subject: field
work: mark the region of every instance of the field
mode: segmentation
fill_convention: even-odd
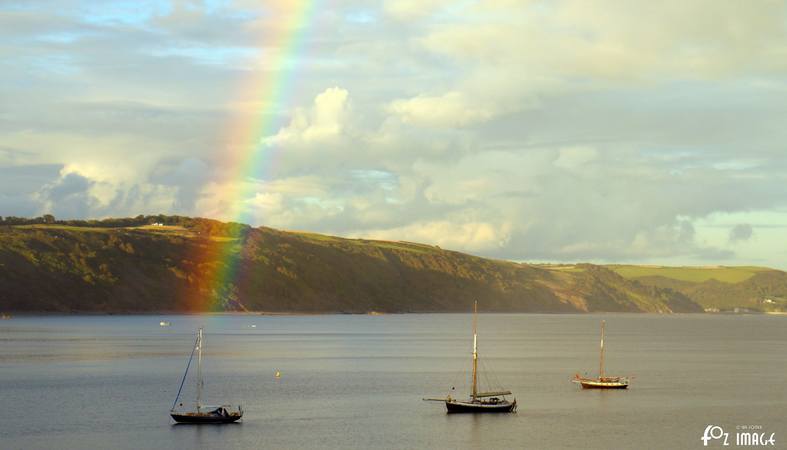
[[[606,267],[614,271],[624,277],[629,279],[645,277],[658,276],[677,280],[697,283],[701,283],[713,279],[727,283],[737,283],[745,281],[760,272],[772,270],[767,268],[750,266],[674,267],[639,265],[607,265]]]

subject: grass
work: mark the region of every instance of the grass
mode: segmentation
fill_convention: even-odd
[[[103,227],[89,227],[77,226],[63,225],[51,224],[53,225],[45,224],[35,224],[33,225],[13,225],[14,228],[25,229],[39,229],[54,230],[79,231],[106,232],[113,230],[113,228]]]
[[[744,266],[730,267],[726,266],[708,267],[676,267],[654,266],[620,265],[609,265],[607,267],[625,278],[638,278],[652,276],[659,276],[684,281],[700,283],[712,279],[728,283],[738,283],[747,280],[759,272],[770,270],[766,268],[751,266]]]
[[[370,244],[376,247],[381,248],[386,248],[390,249],[424,254],[428,253],[432,253],[436,251],[436,248],[426,245],[422,245],[409,243],[389,241],[366,241]]]
[[[34,224],[32,225],[13,225],[14,228],[25,229],[36,229],[59,230],[63,230],[79,232],[81,231],[104,232],[122,230],[134,230],[173,233],[186,233],[189,231],[185,228],[180,226],[154,226],[150,225],[130,227],[117,227],[85,226],[78,226],[54,224]]]
[[[142,225],[144,226],[130,227],[125,227],[125,229],[131,229],[151,231],[181,232],[187,231],[185,227],[179,226],[172,226],[164,225],[160,226],[154,225]]]
[[[211,236],[208,238],[212,241],[217,242],[228,242],[237,241],[240,239],[236,237],[226,236]]]
[[[53,224],[36,224],[32,225],[14,225],[15,228],[26,229],[55,230],[60,230],[78,232],[95,232],[106,233],[114,231],[139,231],[153,234],[169,236],[176,236],[188,238],[197,236],[196,233],[182,226],[157,226],[151,225],[124,227],[98,227],[76,226]],[[226,242],[237,241],[238,237],[228,236],[208,236],[210,240],[216,242]]]
[[[344,243],[350,241],[350,240],[342,238],[326,235],[315,233],[296,231],[289,231],[287,232],[307,240],[324,243]]]
[[[304,239],[314,242],[324,244],[340,244],[350,246],[385,248],[389,249],[419,253],[431,253],[438,250],[431,245],[399,241],[372,240],[368,239],[356,239],[344,238],[314,233],[304,232],[290,232]]]
[[[580,273],[586,271],[586,269],[575,265],[558,265],[546,264],[540,265],[539,263],[538,267],[548,270],[555,271],[567,272],[576,273]]]

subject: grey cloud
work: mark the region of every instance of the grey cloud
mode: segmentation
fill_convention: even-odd
[[[41,214],[43,205],[37,195],[41,187],[58,179],[62,165],[42,164],[39,165],[0,166],[0,216],[16,216],[29,217]]]
[[[89,215],[91,211],[91,207],[94,201],[89,192],[89,190],[93,183],[87,178],[75,173],[70,173],[53,183],[45,185],[41,191],[40,196],[47,205],[51,208],[51,212],[57,217],[66,218],[83,218]]]
[[[195,214],[195,204],[199,199],[204,186],[209,179],[210,173],[210,167],[203,161],[196,158],[188,158],[181,160],[163,161],[156,169],[151,178],[152,182],[162,185],[177,187],[177,193],[172,207],[174,212],[181,214]]]
[[[369,205],[361,206],[356,206],[351,200],[335,213],[311,221],[307,220],[300,222],[304,229],[322,229],[328,232],[339,234],[353,234],[363,230],[396,228],[405,226],[415,221],[442,219],[457,211],[461,210],[462,206],[430,201],[425,194],[429,186],[429,180],[417,180],[413,193],[407,197],[391,203],[390,196],[400,194],[399,187],[393,193],[372,182],[355,182],[342,188],[350,199],[363,199]],[[339,192],[331,190],[328,196],[332,196]]]
[[[34,153],[29,151],[19,149],[11,148],[4,148],[0,147],[0,164],[5,165],[12,165],[16,163],[22,157],[29,157],[34,155]]]
[[[749,224],[738,224],[730,229],[729,236],[729,242],[734,243],[749,240],[753,234],[753,227]]]
[[[11,194],[0,193],[0,216],[10,216],[31,217],[40,214],[40,206],[30,194],[15,193]]]
[[[35,165],[0,166],[0,193],[9,195],[18,194],[27,194],[35,192],[43,185],[51,182],[57,179],[62,166],[55,164],[39,164]]]

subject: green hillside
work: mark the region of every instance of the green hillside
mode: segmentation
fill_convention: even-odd
[[[608,265],[607,267],[627,278],[638,278],[656,276],[678,280],[699,283],[713,279],[727,283],[738,283],[744,281],[761,272],[772,270],[767,268],[750,266],[744,266],[728,267],[724,266],[702,267],[676,267],[654,266],[620,265]]]
[[[468,311],[474,299],[481,301],[484,311],[561,312],[612,311],[645,312],[697,312],[703,309],[686,295],[675,290],[630,280],[603,266],[585,264],[570,267],[521,264],[482,258],[418,243],[337,238],[311,233],[289,232],[210,220],[173,216],[139,216],[135,218],[82,221],[29,220],[7,217],[0,227],[0,311],[105,312],[204,311],[333,312],[397,312]]]
[[[606,267],[626,278],[649,286],[672,289],[681,292],[706,309],[723,311],[743,308],[754,311],[770,312],[775,311],[787,311],[787,273],[769,268],[747,266],[729,267],[725,266],[707,267],[674,267],[652,266],[610,265]]]

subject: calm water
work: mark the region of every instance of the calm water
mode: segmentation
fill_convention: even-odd
[[[487,448],[703,448],[699,437],[711,422],[734,430],[736,425],[753,424],[775,434],[782,449],[787,438],[787,317],[686,315],[480,315],[480,354],[493,388],[497,383],[513,390],[520,405],[517,415],[445,415],[443,404],[420,401],[424,396],[444,396],[451,386],[466,393],[470,364],[470,315],[428,315],[267,317],[263,316],[123,316],[17,317],[0,323],[0,449],[61,448],[268,448],[272,449]],[[172,425],[168,415],[193,342],[196,327],[206,326],[205,366],[207,401],[242,403],[246,414],[241,424],[220,426]],[[568,380],[577,371],[596,373],[599,319],[607,319],[607,372],[636,376],[629,391],[582,391]],[[170,320],[172,327],[160,328],[159,320]],[[184,395],[193,399],[193,382]]]

